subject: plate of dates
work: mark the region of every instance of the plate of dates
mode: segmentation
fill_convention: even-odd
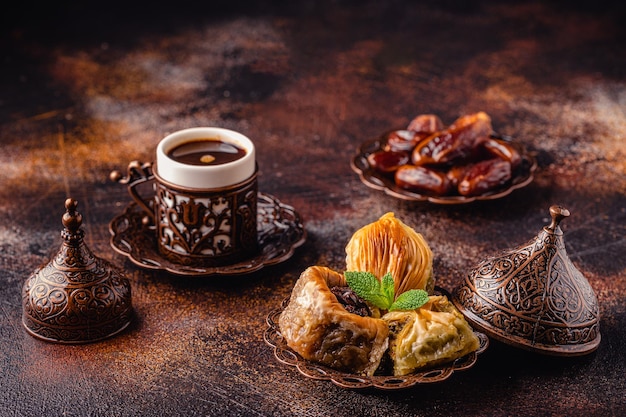
[[[377,138],[364,142],[351,162],[351,166],[366,186],[383,191],[387,194],[404,200],[423,201],[439,204],[461,204],[481,200],[491,200],[501,198],[532,182],[537,163],[531,154],[520,144],[508,137],[494,133],[489,116],[483,112],[461,116],[450,125],[445,127],[438,115],[424,114],[416,116],[406,128],[388,131]]]

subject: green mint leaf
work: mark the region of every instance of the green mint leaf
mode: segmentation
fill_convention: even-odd
[[[382,309],[388,309],[391,303],[388,299],[382,292],[381,283],[374,274],[367,272],[346,271],[344,274],[346,281],[349,286],[358,296]]]
[[[388,300],[387,307],[391,306],[393,304],[395,297],[395,283],[391,274],[388,272],[382,277],[381,282],[381,290],[382,296]]]
[[[361,297],[373,304],[377,307],[383,310],[388,310],[390,304],[387,298],[378,294],[371,294],[367,296],[369,297]]]
[[[344,274],[347,283],[354,292],[361,297],[364,298],[373,294],[380,294],[380,283],[374,274],[367,272],[346,271]]]
[[[424,290],[410,290],[400,294],[393,304],[389,307],[389,311],[398,310],[414,310],[420,307],[426,303],[430,299],[428,293]]]

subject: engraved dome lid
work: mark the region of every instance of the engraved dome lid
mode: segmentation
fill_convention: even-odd
[[[130,324],[132,317],[131,290],[129,281],[108,262],[95,256],[83,242],[84,232],[80,227],[82,223],[82,215],[76,211],[78,202],[70,198],[65,201],[66,212],[63,216],[62,221],[65,227],[61,234],[63,242],[58,254],[49,262],[35,271],[25,282],[22,288],[23,324],[28,332],[37,338],[52,342],[63,343],[81,343],[97,341],[114,335],[122,331]]]
[[[466,277],[464,281],[453,293],[453,302],[473,325],[495,339],[513,346],[543,354],[559,356],[580,356],[594,351],[600,343],[599,308],[596,296],[588,281],[569,259],[564,245],[563,236],[559,223],[571,213],[566,209],[557,205],[550,207],[551,224],[543,228],[536,237],[527,243],[480,262]]]

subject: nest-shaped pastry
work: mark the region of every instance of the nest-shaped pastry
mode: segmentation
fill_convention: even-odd
[[[278,322],[280,331],[289,347],[305,359],[323,364],[337,370],[370,376],[374,374],[388,346],[388,324],[379,318],[365,317],[348,312],[331,291],[331,287],[343,287],[347,285],[343,275],[326,267],[312,265],[302,273],[294,287],[288,304],[280,316]]]
[[[389,355],[393,362],[393,372],[395,376],[407,375],[417,370],[442,364],[464,356],[478,349],[480,342],[465,318],[445,296],[431,296],[429,302],[416,310],[406,311],[393,311],[386,314],[381,318],[389,324]]]
[[[393,213],[389,212],[385,214],[376,221],[363,227],[355,232],[346,246],[346,265],[347,271],[354,271],[371,272],[379,279],[387,273],[391,273],[395,282],[395,295],[400,294],[411,289],[423,289],[432,294],[435,283],[433,275],[433,255],[431,249],[422,235],[411,228],[395,217]]]

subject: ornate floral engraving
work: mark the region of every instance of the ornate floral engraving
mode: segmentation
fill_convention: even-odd
[[[45,340],[66,343],[79,343],[99,340],[117,333],[127,327],[132,319],[131,290],[129,281],[124,277],[108,262],[95,256],[83,242],[83,232],[79,228],[80,220],[64,221],[66,228],[62,233],[64,241],[58,253],[54,259],[33,273],[24,283],[22,292],[23,322],[27,330],[32,334]],[[67,203],[69,215],[76,217],[75,203]]]
[[[492,331],[495,336],[520,345],[556,353],[574,354],[596,348],[599,341],[599,307],[593,290],[583,275],[571,262],[566,252],[561,231],[557,219],[550,227],[545,227],[536,237],[525,244],[483,261],[467,275],[463,284],[454,292],[454,297],[470,319],[481,327]]]
[[[307,233],[298,212],[292,207],[281,202],[270,194],[258,193],[256,198],[257,212],[256,222],[252,219],[257,228],[257,249],[252,256],[228,264],[209,266],[190,266],[165,258],[156,245],[155,226],[145,221],[145,210],[135,203],[130,203],[121,214],[112,219],[109,226],[112,248],[139,267],[153,270],[166,271],[177,276],[202,277],[248,274],[270,265],[281,263],[292,257],[296,248],[301,246],[306,240]]]
[[[163,255],[174,262],[186,265],[209,265],[234,261],[253,254],[257,249],[257,227],[256,223],[257,211],[257,182],[255,176],[243,185],[209,192],[197,192],[189,190],[180,190],[155,182],[156,196],[156,211],[157,235],[160,242]]]

